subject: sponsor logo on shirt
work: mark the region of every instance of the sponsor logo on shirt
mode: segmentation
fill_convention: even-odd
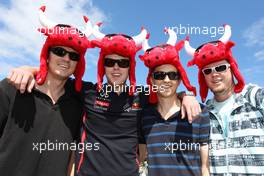
[[[124,108],[125,113],[126,112],[135,111],[142,110],[141,105],[140,107],[140,103],[134,102],[130,107],[126,108]]]
[[[107,107],[109,107],[110,103],[108,102],[103,101],[99,100],[96,100],[95,103],[96,106]]]
[[[132,104],[132,110],[140,110],[141,108],[140,103],[135,102],[135,103]]]

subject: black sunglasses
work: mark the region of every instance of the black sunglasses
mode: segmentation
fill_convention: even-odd
[[[74,52],[67,51],[67,50],[61,47],[53,47],[48,50],[50,51],[56,55],[60,57],[63,57],[67,55],[68,53],[69,55],[70,60],[75,61],[79,61],[80,59],[80,55],[78,53]]]
[[[229,69],[230,65],[231,64],[222,64],[214,67],[206,68],[202,69],[202,71],[204,75],[208,75],[212,73],[213,71],[216,72],[223,72],[227,70],[228,67]]]
[[[171,71],[173,72],[166,72],[158,71],[153,73],[153,78],[157,80],[164,80],[166,77],[167,74],[169,78],[171,80],[176,80],[180,79],[180,74],[177,72]]]
[[[109,58],[105,58],[104,61],[104,66],[109,67],[115,67],[113,66],[117,63],[120,68],[128,68],[130,64],[130,60],[126,59],[119,59],[117,60]]]

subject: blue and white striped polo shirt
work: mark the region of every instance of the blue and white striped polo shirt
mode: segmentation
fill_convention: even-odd
[[[205,117],[200,117],[195,120],[190,124],[187,119],[181,119],[179,111],[174,114],[168,119],[164,120],[154,106],[153,106],[143,111],[142,116],[142,134],[144,138],[147,145],[148,155],[149,172],[149,176],[170,176],[175,175],[180,176],[197,175],[201,175],[201,166],[200,151],[199,149],[201,145],[208,144],[209,134],[209,122],[208,113],[204,113]]]

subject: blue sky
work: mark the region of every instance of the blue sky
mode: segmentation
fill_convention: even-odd
[[[231,40],[237,44],[233,49],[233,54],[239,63],[239,67],[247,82],[255,83],[264,87],[264,80],[262,76],[264,73],[264,12],[263,14],[264,1],[259,0],[245,1],[230,1],[226,0],[218,1],[211,1],[207,0],[193,1],[189,0],[181,1],[170,0],[156,1],[142,1],[136,0],[132,1],[124,0],[109,1],[98,0],[94,1],[88,0],[59,0],[55,2],[51,0],[42,0],[37,2],[28,0],[0,0],[0,78],[3,79],[6,75],[8,70],[14,66],[25,65],[31,65],[38,66],[38,57],[44,38],[35,31],[35,27],[39,26],[38,22],[37,11],[38,7],[43,4],[47,4],[47,16],[61,22],[75,24],[79,26],[83,24],[81,16],[87,14],[93,22],[104,21],[102,32],[107,33],[124,33],[130,35],[137,35],[142,25],[152,34],[149,42],[151,46],[167,42],[168,36],[163,33],[164,27],[179,27],[180,25],[184,27],[218,27],[226,23],[232,25],[232,35]],[[96,82],[96,64],[98,56],[98,49],[88,50],[86,57],[87,61],[87,69],[85,75],[84,80]],[[204,42],[218,39],[221,35],[216,34],[216,38],[212,33],[207,35],[201,34],[190,34],[192,47],[197,47]],[[145,78],[147,70],[138,58],[136,75],[138,84],[145,84]],[[192,84],[198,87],[197,80],[197,69],[194,67],[187,70]],[[186,69],[186,62],[191,59],[183,49],[180,54],[182,62]],[[178,35],[178,39],[185,39],[186,35]],[[138,54],[142,54],[141,50]]]

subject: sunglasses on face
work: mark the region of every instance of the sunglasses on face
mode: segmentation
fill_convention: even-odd
[[[202,71],[204,75],[208,75],[212,73],[213,72],[223,72],[227,70],[228,67],[229,69],[230,65],[231,64],[222,64],[217,66],[209,68],[204,68]]]
[[[115,67],[113,66],[117,63],[120,68],[128,68],[130,64],[130,60],[126,59],[117,59],[119,60],[109,58],[105,58],[104,61],[104,66],[109,67]]]
[[[75,61],[79,61],[80,59],[80,55],[78,53],[74,52],[67,51],[67,50],[61,47],[53,47],[49,49],[52,53],[60,57],[63,57],[67,55],[68,53],[69,55],[70,60]]]
[[[158,71],[153,73],[153,78],[156,80],[163,80],[167,77],[165,76],[168,76],[170,80],[176,80],[180,79],[180,74],[177,72],[172,72],[174,71],[170,72],[164,72]]]

